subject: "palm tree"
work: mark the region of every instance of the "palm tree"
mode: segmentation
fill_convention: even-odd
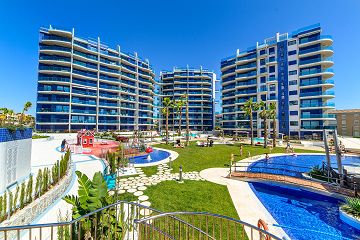
[[[185,106],[185,101],[182,99],[178,99],[180,100],[176,100],[174,104],[174,109],[176,110],[177,114],[179,117],[179,126],[178,131],[180,137],[181,135],[181,131],[182,115],[182,111],[184,104]]]
[[[170,98],[164,98],[162,104],[163,102],[162,114],[166,116],[166,144],[168,144],[168,122],[169,110],[170,106],[171,108],[172,102]]]
[[[277,112],[276,108],[276,104],[277,103],[273,102],[271,104],[270,102],[269,111],[269,118],[272,119],[272,125],[273,131],[272,135],[273,143],[273,148],[277,147],[276,146],[276,116]]]
[[[264,148],[268,147],[267,146],[267,121],[269,117],[270,113],[271,112],[267,109],[266,104],[265,102],[261,101],[259,104],[259,109],[261,110],[259,114],[261,119],[263,119],[264,125]]]
[[[188,94],[184,94],[182,97],[183,101],[185,102],[186,110],[186,146],[190,145],[189,144],[189,109],[188,98]]]
[[[22,124],[24,119],[25,112],[26,112],[32,107],[32,103],[28,101],[24,104],[24,105],[20,118],[20,124]]]
[[[254,144],[253,139],[253,112],[258,110],[258,104],[255,102],[253,102],[253,98],[249,98],[241,108],[244,112],[245,110],[245,116],[249,116],[250,118],[251,137],[251,145],[253,145]]]

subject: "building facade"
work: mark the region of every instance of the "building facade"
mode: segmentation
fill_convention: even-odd
[[[155,74],[148,60],[141,59],[136,53],[130,54],[122,52],[119,45],[115,50],[110,48],[98,39],[94,40],[76,37],[74,30],[67,31],[50,28],[48,29],[40,29],[39,50],[36,126],[36,131],[76,131],[80,129],[94,129],[98,131],[113,130],[144,130],[153,128],[153,110]]]
[[[334,96],[334,84],[332,67],[334,63],[332,58],[333,52],[331,36],[323,35],[320,24],[310,26],[300,29],[292,33],[277,34],[273,37],[265,39],[262,43],[257,42],[255,46],[249,48],[244,51],[237,50],[236,54],[222,60],[221,64],[223,128],[225,132],[230,133],[237,131],[250,131],[249,117],[245,116],[241,106],[251,97],[254,101],[264,101],[267,105],[272,102],[276,102],[277,112],[277,132],[295,138],[322,138],[322,129],[334,129],[335,116],[328,112],[334,108],[334,103],[330,101]],[[264,125],[255,111],[254,116],[254,134],[262,137]]]
[[[160,103],[167,97],[174,101],[188,97],[189,123],[190,130],[200,131],[204,130],[207,131],[211,131],[214,129],[215,121],[214,116],[215,106],[215,88],[216,74],[212,71],[200,68],[196,69],[187,67],[185,68],[174,68],[173,71],[163,71],[160,73],[161,87]],[[171,109],[168,120],[169,129],[178,129],[179,127],[180,115]],[[181,116],[181,127],[184,131],[186,127],[186,108],[184,105]],[[165,127],[166,123],[165,116],[161,115],[161,125]]]
[[[337,131],[339,135],[344,136],[360,137],[360,109],[351,109],[347,110],[335,110],[331,112],[336,115],[337,127]]]

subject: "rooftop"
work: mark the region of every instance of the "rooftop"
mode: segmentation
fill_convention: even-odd
[[[360,113],[360,109],[345,109],[341,110],[332,110],[331,113],[336,113],[334,114],[339,113]]]

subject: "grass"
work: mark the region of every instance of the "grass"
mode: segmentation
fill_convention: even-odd
[[[149,196],[152,204],[151,207],[164,212],[174,212],[178,211],[193,212],[204,212],[213,213],[230,217],[235,219],[239,219],[239,217],[229,194],[226,186],[220,185],[205,181],[195,181],[187,180],[183,183],[179,183],[175,181],[164,181],[155,186],[151,186],[143,193]],[[206,220],[208,220],[208,233],[212,235],[214,233],[216,239],[220,239],[220,230],[225,237],[228,230],[231,237],[233,236],[235,231],[234,224],[232,224],[230,228],[226,228],[227,223],[217,218],[206,218],[203,216],[196,216],[178,215],[178,217],[206,231]],[[239,224],[236,229],[238,236],[242,235],[242,228]],[[246,235],[244,238],[236,238],[239,239],[247,239]],[[222,227],[218,226],[225,225]]]
[[[177,159],[173,161],[172,166],[174,172],[179,172],[179,166],[182,165],[184,172],[193,171],[200,171],[204,169],[210,168],[223,167],[228,167],[230,163],[230,158],[231,154],[234,154],[234,160],[238,161],[248,157],[248,152],[252,156],[270,153],[270,150],[262,147],[264,146],[259,146],[243,145],[243,156],[240,157],[239,144],[233,145],[215,145],[212,147],[198,147],[195,142],[190,142],[189,146],[185,148],[174,148],[170,145],[162,144],[154,145],[157,147],[171,150],[175,151],[180,154]],[[271,153],[284,153],[286,149],[279,147],[275,147]],[[306,152],[307,153],[314,153],[319,151],[304,150],[300,149],[295,149],[295,152],[300,153]]]
[[[145,167],[141,168],[146,176],[151,176],[157,173],[157,166],[148,166],[150,167]]]
[[[34,134],[32,137],[32,139],[37,139],[48,138],[49,136],[44,135],[40,135]]]

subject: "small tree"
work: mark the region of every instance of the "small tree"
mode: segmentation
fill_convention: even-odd
[[[168,124],[169,110],[170,106],[171,108],[172,102],[170,98],[164,98],[163,101],[163,106],[162,111],[161,109],[163,115],[165,115],[166,119],[166,144],[168,144],[168,136],[169,138],[168,129]]]
[[[249,116],[250,118],[250,127],[251,135],[250,133],[251,139],[251,145],[253,145],[254,144],[253,139],[254,138],[253,133],[253,112],[258,110],[260,105],[255,102],[253,102],[253,98],[249,98],[241,108],[243,112],[244,110],[245,112],[244,116]]]
[[[9,192],[9,216],[11,216],[13,211],[13,194],[10,190]]]
[[[20,200],[20,209],[22,209],[24,207],[25,203],[25,190],[26,186],[24,181],[21,186],[20,197],[19,202]]]
[[[16,190],[13,201],[14,213],[17,208],[17,204],[19,193],[20,188],[18,184],[16,187]]]
[[[261,110],[259,114],[261,119],[263,119],[264,127],[264,148],[267,148],[267,135],[268,137],[267,128],[267,121],[269,117],[269,111],[266,106],[266,103],[262,101],[259,104],[260,110]]]
[[[7,212],[7,194],[5,191],[3,201],[3,209],[4,215],[3,213],[4,218],[6,218]]]
[[[33,177],[34,176],[30,175],[27,185],[26,194],[26,203],[28,203],[32,201],[33,187]]]
[[[3,219],[3,198],[4,197],[0,196],[0,223]]]
[[[42,171],[43,170],[39,169],[36,179],[35,192],[35,196],[36,198],[40,196],[41,192],[41,187],[42,175]]]

